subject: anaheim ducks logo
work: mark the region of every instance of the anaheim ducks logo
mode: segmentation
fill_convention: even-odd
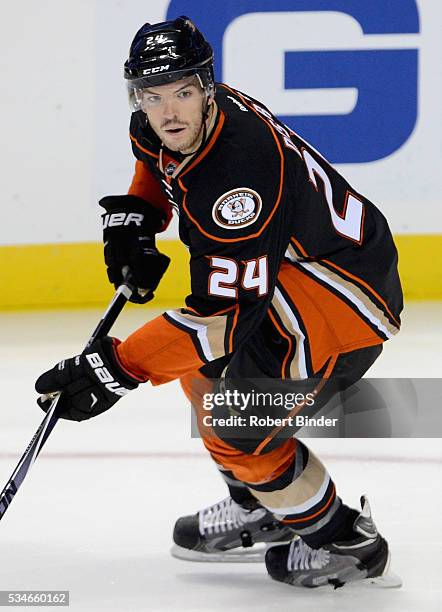
[[[238,229],[250,225],[256,221],[261,211],[262,205],[262,200],[258,193],[248,188],[237,188],[222,195],[216,202],[213,208],[212,216],[216,224],[227,229]]]

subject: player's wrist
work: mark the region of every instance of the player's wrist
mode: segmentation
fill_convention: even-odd
[[[122,341],[114,337],[109,337],[105,340],[111,340],[107,344],[104,350],[105,350],[109,360],[118,371],[121,379],[126,381],[130,384],[135,384],[137,385],[148,381],[148,377],[140,373],[135,373],[124,361],[120,356],[118,348],[122,343]]]

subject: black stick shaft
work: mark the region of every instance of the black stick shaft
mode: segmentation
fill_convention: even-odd
[[[0,495],[0,520],[2,519],[11,502],[24,480],[28,472],[56,424],[59,418],[56,409],[60,395],[59,393],[54,399],[45,417],[33,437],[16,467],[16,468]],[[86,344],[85,350],[98,338],[106,336],[115,322],[120,313],[127,301],[131,297],[132,290],[129,286],[121,285],[117,290],[113,298],[94,331]]]

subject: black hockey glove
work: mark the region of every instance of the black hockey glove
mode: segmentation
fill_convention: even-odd
[[[104,255],[109,280],[117,289],[126,279],[136,288],[129,301],[139,303],[145,303],[152,299],[155,291],[170,262],[169,258],[158,251],[155,245],[155,234],[161,230],[165,219],[161,212],[140,197],[129,195],[103,197],[98,203],[107,211],[103,216],[103,229]],[[126,266],[127,272],[123,275],[122,271]]]
[[[34,387],[38,393],[47,395],[59,391],[63,392],[56,409],[60,413],[60,417],[68,420],[81,421],[97,416],[108,409],[131,390],[135,389],[142,380],[131,376],[128,372],[124,371],[118,360],[115,349],[119,342],[116,338],[106,337],[92,343],[85,353],[62,361],[39,377]],[[46,413],[51,405],[52,398],[39,397],[37,403]]]

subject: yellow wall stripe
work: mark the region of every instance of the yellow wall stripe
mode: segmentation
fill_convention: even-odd
[[[423,234],[421,235],[398,235],[394,237],[399,254],[399,269],[402,285],[404,290],[405,300],[442,300],[442,272],[441,268],[442,256],[442,234]]]
[[[0,309],[16,309],[102,306],[108,302],[114,291],[107,280],[103,259],[101,243],[70,243],[66,244],[56,244],[5,246],[0,247],[1,268],[0,277]],[[399,266],[406,300],[442,300],[442,235],[433,235],[397,235],[395,239],[399,253]],[[161,250],[171,257],[172,262],[156,293],[154,304],[156,308],[166,308],[183,305],[184,297],[189,293],[188,252],[178,240],[164,240],[159,243]]]
[[[0,275],[0,309],[59,308],[104,306],[112,297],[114,289],[108,281],[104,263],[102,243],[82,243],[52,244],[0,247],[1,270]],[[161,242],[160,249],[170,257],[172,261],[155,295],[154,304],[156,308],[178,306],[189,292],[188,251],[178,240]]]

